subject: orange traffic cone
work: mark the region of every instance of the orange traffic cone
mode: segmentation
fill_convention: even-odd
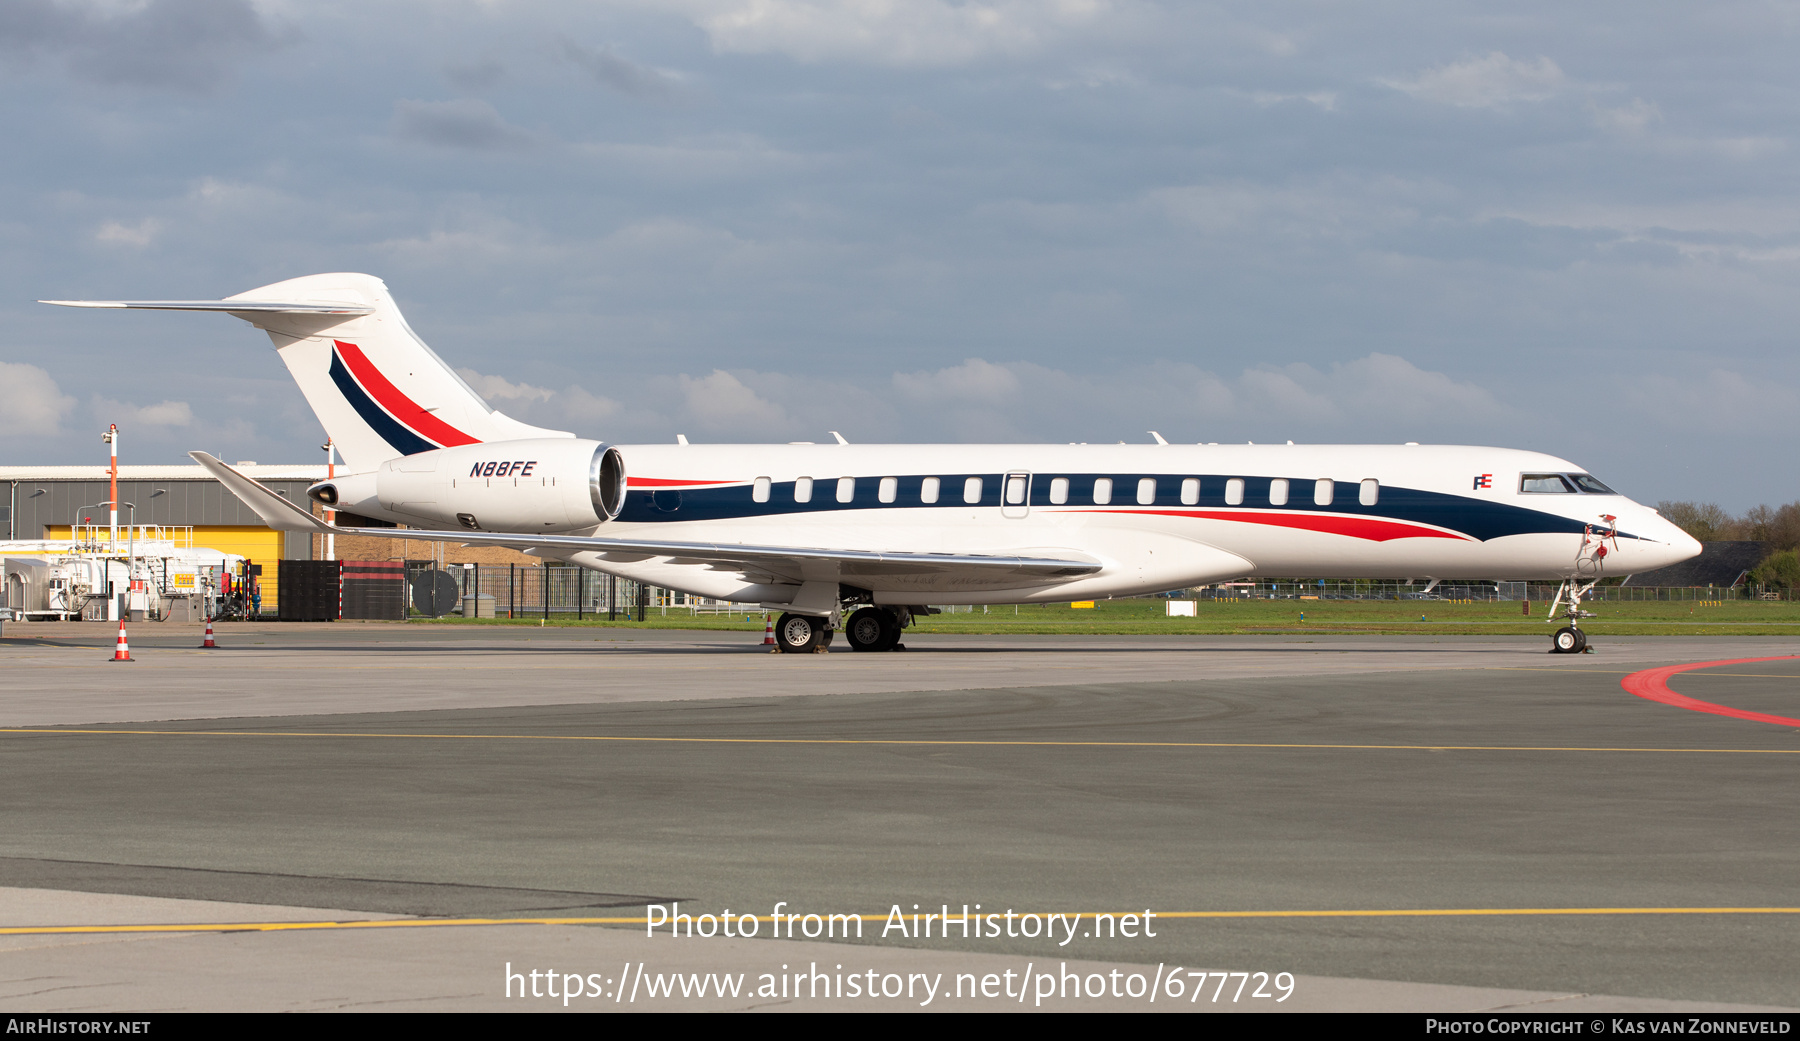
[[[205,630],[203,643],[200,649],[212,649],[216,648],[214,637],[213,626],[209,616],[205,623]]]
[[[775,642],[773,635],[773,621],[771,616],[766,615],[765,636],[761,646],[770,647],[775,647]]]
[[[125,619],[121,617],[118,637],[114,655],[109,661],[116,662],[129,662],[133,661],[130,655],[127,638]]]

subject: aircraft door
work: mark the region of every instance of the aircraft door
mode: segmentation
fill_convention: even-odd
[[[1002,483],[1002,513],[1005,518],[1017,519],[1026,517],[1029,512],[1031,474],[1024,472],[1011,472],[1004,475]]]

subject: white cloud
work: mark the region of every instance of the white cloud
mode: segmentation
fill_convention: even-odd
[[[710,375],[698,379],[685,375],[677,377],[689,415],[709,432],[731,432],[756,436],[755,432],[785,429],[789,422],[786,411],[779,405],[765,399],[736,376],[723,370],[714,370]]]
[[[0,362],[0,387],[4,387],[3,398],[0,402],[0,431],[10,437],[40,437],[59,433],[62,421],[77,404],[73,397],[63,394],[53,378],[43,369],[29,364]]]
[[[1283,93],[1260,91],[1238,92],[1259,106],[1267,107],[1288,102],[1298,101],[1312,104],[1326,112],[1336,111],[1338,94],[1332,91],[1318,91],[1299,93]]]
[[[508,381],[503,377],[483,374],[471,368],[462,368],[455,371],[489,403],[503,403],[506,414],[522,421],[541,424],[582,426],[604,422],[620,415],[621,407],[617,401],[591,393],[579,385],[570,385],[559,390]]]
[[[95,396],[91,404],[90,411],[97,421],[116,424],[128,433],[133,427],[187,427],[194,423],[192,407],[184,401],[166,400],[151,405],[141,406]]]
[[[1730,435],[1763,434],[1787,436],[1792,428],[1791,418],[1800,408],[1800,389],[1763,377],[1752,378],[1732,370],[1714,369],[1697,378],[1650,373],[1629,381],[1622,389],[1621,404],[1630,414],[1676,431],[1704,430]]]
[[[1429,439],[1430,423],[1462,429],[1515,416],[1486,390],[1392,355],[1373,353],[1321,369],[1306,364],[1260,365],[1224,377],[1191,364],[1166,362],[1097,372],[1073,372],[1024,361],[995,362],[979,358],[933,370],[873,374],[862,379],[746,370],[714,370],[704,376],[647,377],[633,382],[623,404],[576,387],[548,391],[460,370],[476,388],[519,388],[509,402],[527,422],[564,424],[581,434],[616,441],[659,440],[680,431],[698,439],[732,442],[824,441],[828,430],[839,429],[853,441],[926,442],[1052,442],[1141,436],[1143,429],[1157,428],[1172,437],[1222,441],[1273,435],[1331,441]]]
[[[103,244],[140,248],[147,247],[164,227],[164,222],[156,218],[145,218],[134,223],[126,223],[118,221],[106,221],[95,234],[95,240]]]
[[[993,54],[1016,55],[1036,51],[1053,40],[1090,25],[1115,10],[1110,0],[984,0],[959,4],[941,0],[686,0],[681,4],[719,52],[783,54],[803,62],[864,61],[897,66],[936,66],[962,64]]]
[[[1655,104],[1647,102],[1640,98],[1633,98],[1629,104],[1612,108],[1596,105],[1592,110],[1595,123],[1602,129],[1619,134],[1634,135],[1643,134],[1652,122],[1661,122],[1663,118],[1661,111]]]
[[[1547,101],[1569,82],[1560,68],[1547,57],[1539,57],[1535,63],[1513,59],[1495,50],[1486,56],[1427,69],[1411,81],[1381,80],[1382,84],[1422,99],[1461,107],[1494,108],[1517,102]]]
[[[892,378],[894,388],[907,398],[919,401],[950,399],[986,403],[997,403],[1016,396],[1020,387],[1019,379],[1010,369],[978,358],[970,358],[960,365],[929,372],[895,373]]]
[[[512,383],[501,377],[482,374],[472,369],[463,368],[455,371],[484,398],[491,402],[496,400],[509,401],[549,401],[555,393],[547,388],[538,387],[523,383]]]

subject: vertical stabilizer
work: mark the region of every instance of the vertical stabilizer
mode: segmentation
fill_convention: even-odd
[[[550,437],[573,437],[572,433],[529,426],[494,410],[417,337],[406,323],[381,280],[367,274],[341,273],[306,276],[265,286],[223,300],[41,301],[73,307],[225,312],[265,329],[328,434],[353,472],[373,471],[385,460],[440,448],[490,441]]]
[[[516,438],[574,436],[567,432],[537,428],[512,419],[492,408],[411,330],[380,279],[366,274],[341,273],[306,276],[254,289],[224,301],[336,304],[367,314],[324,314],[262,310],[236,313],[266,331],[324,427],[353,471],[373,470],[384,460],[442,447]]]

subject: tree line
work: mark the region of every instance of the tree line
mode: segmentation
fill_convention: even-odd
[[[1728,541],[1755,541],[1764,543],[1768,553],[1748,577],[1748,581],[1770,588],[1793,589],[1800,583],[1800,501],[1776,507],[1759,505],[1736,517],[1716,504],[1687,501],[1661,501],[1656,506],[1661,515],[1701,542]]]

